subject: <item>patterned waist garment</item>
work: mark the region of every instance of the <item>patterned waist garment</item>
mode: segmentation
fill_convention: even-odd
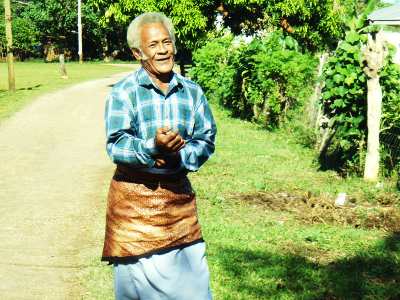
[[[193,244],[203,240],[198,220],[195,196],[190,183],[185,174],[173,176],[163,176],[146,173],[139,173],[119,164],[110,185],[107,208],[105,237],[102,260],[111,262],[123,262],[168,250]]]

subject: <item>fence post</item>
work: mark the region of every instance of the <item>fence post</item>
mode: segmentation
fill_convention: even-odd
[[[60,67],[61,78],[64,79],[68,79],[68,77],[66,69],[65,62],[64,53],[60,53],[59,57]]]

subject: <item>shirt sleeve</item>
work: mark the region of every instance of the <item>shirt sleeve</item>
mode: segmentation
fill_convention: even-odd
[[[141,139],[136,136],[137,129],[132,127],[134,118],[133,109],[128,96],[121,93],[111,93],[107,99],[105,111],[106,138],[107,142],[106,148],[108,154],[113,162],[117,164],[121,163],[131,165],[135,167],[153,167],[155,163],[153,156],[159,153],[156,148],[154,138],[146,140]]]
[[[207,160],[214,152],[215,148],[215,138],[217,131],[216,125],[211,110],[203,93],[202,92],[197,106],[195,110],[193,134],[190,139],[186,141],[186,145],[180,152],[182,164],[188,171],[197,171]]]

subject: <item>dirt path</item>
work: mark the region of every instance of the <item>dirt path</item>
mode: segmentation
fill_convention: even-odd
[[[74,281],[74,275],[80,267],[78,256],[84,245],[99,243],[99,241],[90,241],[90,234],[85,234],[95,201],[105,201],[105,199],[94,199],[94,195],[98,195],[99,184],[104,181],[104,176],[111,177],[113,167],[104,150],[104,127],[103,116],[105,95],[110,91],[110,86],[124,75],[120,75],[85,83],[54,93],[43,96],[10,119],[0,124],[0,175],[0,299],[76,299],[79,284]]]

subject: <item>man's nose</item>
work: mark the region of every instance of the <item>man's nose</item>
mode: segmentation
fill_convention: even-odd
[[[158,43],[157,51],[160,53],[164,53],[168,51],[167,47],[162,43],[160,43],[159,45]]]

